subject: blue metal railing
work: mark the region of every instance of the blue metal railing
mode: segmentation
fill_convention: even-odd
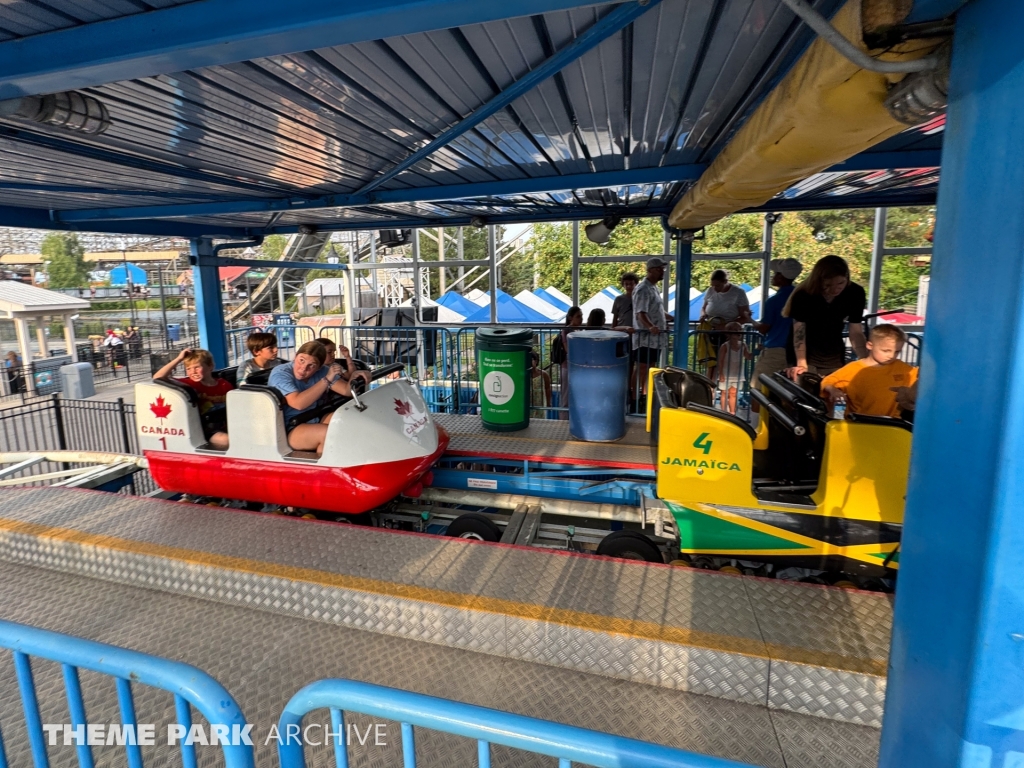
[[[327,679],[310,684],[294,695],[287,705],[279,721],[278,730],[282,737],[278,749],[281,768],[306,768],[302,739],[284,737],[298,732],[304,715],[316,709],[329,709],[331,713],[336,765],[340,768],[349,767],[347,748],[341,735],[344,730],[344,711],[353,712],[400,722],[404,768],[416,768],[415,730],[417,726],[477,740],[478,767],[489,768],[491,764],[490,745],[495,744],[557,758],[560,768],[569,768],[573,763],[609,768],[751,768],[744,764],[627,738],[381,686],[341,679]]]
[[[11,622],[0,620],[0,647],[9,649],[12,653],[34,768],[48,768],[49,762],[46,743],[32,671],[30,655],[61,663],[72,726],[85,732],[88,723],[78,673],[79,668],[115,677],[122,727],[131,726],[133,734],[138,732],[131,683],[143,684],[167,691],[174,695],[178,726],[183,726],[186,734],[191,727],[191,707],[195,707],[213,728],[226,727],[229,733],[236,733],[246,725],[242,712],[225,688],[210,676],[193,666],[109,645]],[[249,744],[221,744],[226,768],[254,768],[253,750]],[[76,746],[80,767],[90,768],[94,765],[91,747],[78,737]],[[142,754],[138,744],[126,743],[128,768],[143,768]],[[197,768],[195,746],[182,742],[181,751],[184,768]],[[0,768],[8,767],[3,741],[0,734]]]

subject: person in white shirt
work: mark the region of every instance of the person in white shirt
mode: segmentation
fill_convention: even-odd
[[[730,322],[748,323],[752,322],[748,299],[745,290],[730,283],[728,273],[722,269],[717,269],[711,274],[709,287],[704,296],[700,320],[709,322],[713,331],[709,335],[708,340],[712,348],[717,350],[726,340],[726,335],[720,332]],[[716,379],[714,368],[709,362],[708,375],[712,380]]]

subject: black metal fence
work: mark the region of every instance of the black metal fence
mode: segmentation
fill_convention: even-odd
[[[116,402],[106,402],[62,399],[57,394],[33,403],[0,409],[0,452],[21,452],[66,450],[139,454],[135,418],[135,406],[119,398]],[[134,476],[135,493],[143,494],[158,490],[147,470],[143,470]],[[38,465],[31,474],[37,474],[45,470],[45,465]]]

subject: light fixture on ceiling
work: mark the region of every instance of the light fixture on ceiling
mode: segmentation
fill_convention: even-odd
[[[109,113],[104,104],[94,97],[77,91],[68,91],[44,96],[29,96],[0,101],[0,118],[13,118],[52,126],[81,133],[92,134],[103,134],[111,124]]]
[[[470,222],[472,226],[481,229],[487,226],[487,219],[481,216],[473,216]]]
[[[610,238],[612,232],[621,221],[621,217],[614,216],[610,216],[597,223],[592,224],[585,226],[585,232],[588,239],[592,242],[601,245],[607,244]]]

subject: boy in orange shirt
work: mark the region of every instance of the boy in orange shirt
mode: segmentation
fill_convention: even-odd
[[[912,386],[917,380],[917,369],[898,359],[907,338],[902,330],[890,324],[879,324],[872,329],[867,344],[868,356],[844,366],[821,381],[821,390],[824,398],[832,404],[845,394],[847,401],[847,411],[858,414],[900,418],[900,410],[896,400],[895,388]]]

